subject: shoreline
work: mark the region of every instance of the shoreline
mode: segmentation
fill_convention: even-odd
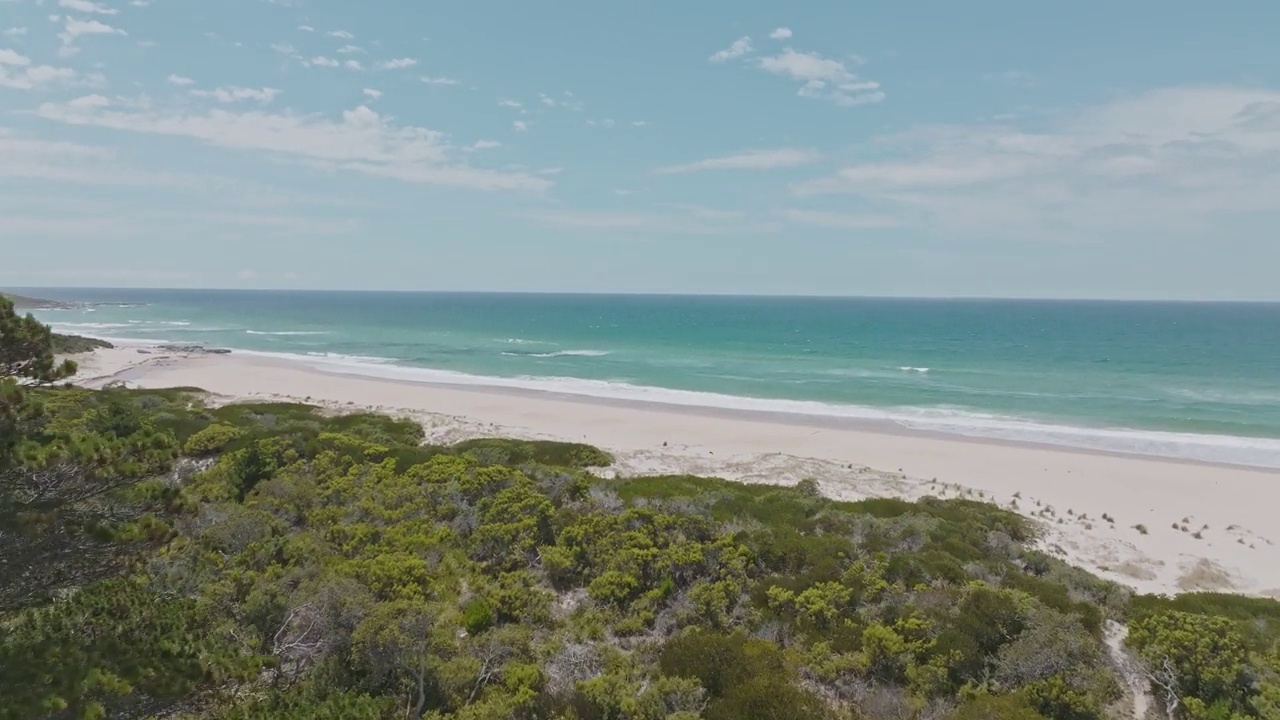
[[[1044,548],[1068,561],[1143,592],[1213,590],[1280,597],[1280,548],[1269,534],[1275,523],[1269,510],[1280,500],[1280,472],[1267,469],[920,431],[887,423],[579,396],[518,388],[441,384],[332,371],[307,362],[243,353],[224,355],[164,351],[133,345],[83,356],[81,381],[89,387],[121,380],[134,387],[195,386],[229,401],[301,401],[345,412],[364,409],[412,417],[422,422],[431,443],[497,435],[587,442],[612,452],[619,461],[606,473],[624,476],[678,474],[713,475],[736,481],[787,485],[812,477],[829,497],[852,500],[868,497],[960,497],[997,503],[1042,523]]]
[[[125,348],[184,350],[203,347],[206,354],[228,354],[306,367],[313,372],[339,377],[369,377],[393,383],[524,397],[540,397],[623,408],[656,406],[671,411],[728,419],[755,419],[824,428],[957,440],[1011,447],[1026,447],[1119,457],[1147,458],[1179,463],[1280,472],[1280,437],[1084,424],[1058,419],[984,414],[978,411],[961,411],[960,418],[990,420],[995,425],[966,428],[962,422],[946,427],[923,427],[919,425],[948,423],[945,418],[905,414],[912,409],[718,393],[566,376],[524,377],[490,376],[402,364],[396,359],[325,353],[316,355],[229,347],[209,348],[197,342],[101,336],[77,332],[84,337],[107,340]],[[623,396],[536,386],[563,382],[596,384],[633,394],[654,393],[691,399],[687,402],[670,399]],[[1192,447],[1207,455],[1261,453],[1257,459],[1234,459],[1170,453],[1179,447]],[[813,407],[794,410],[736,406],[697,401],[703,399],[746,404],[781,404]],[[1150,450],[1099,446],[1120,441],[1153,444]],[[1000,432],[1038,434],[1062,439],[1001,436]],[[393,374],[421,373],[427,377],[398,377]],[[1248,448],[1248,442],[1269,444]],[[1233,441],[1245,443],[1246,447],[1232,446]]]

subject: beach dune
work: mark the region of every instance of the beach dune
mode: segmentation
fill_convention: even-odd
[[[343,409],[372,409],[421,419],[431,441],[448,442],[479,436],[547,438],[591,443],[613,452],[619,461],[606,472],[624,475],[690,473],[746,482],[790,484],[812,477],[830,497],[850,500],[873,496],[971,498],[1017,510],[1043,524],[1043,548],[1091,571],[1144,592],[1223,591],[1280,597],[1280,526],[1275,517],[1280,501],[1280,472],[1274,471],[934,435],[889,425],[794,415],[719,410],[588,398],[491,387],[439,385],[348,374],[332,366],[238,353],[223,355],[133,346],[101,351],[81,358],[80,383],[96,388],[115,381],[146,388],[190,386],[206,389],[222,400],[297,400]]]

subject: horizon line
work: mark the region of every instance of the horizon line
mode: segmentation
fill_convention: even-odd
[[[1180,298],[1136,297],[1132,298],[1110,297],[1024,296],[1008,295],[889,295],[823,294],[663,291],[558,291],[536,290],[436,290],[414,289],[233,287],[139,287],[117,286],[11,286],[0,288],[0,292],[59,291],[229,292],[393,294],[480,295],[561,296],[588,297],[641,297],[810,299],[815,300],[875,300],[1085,302],[1193,304],[1280,304],[1280,299]]]

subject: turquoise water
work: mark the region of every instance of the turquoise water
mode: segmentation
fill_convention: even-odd
[[[907,427],[966,435],[1280,467],[1280,305],[1018,301],[302,292],[45,290],[28,293],[99,304],[84,310],[42,311],[37,315],[64,331],[116,339],[192,342],[241,350],[296,356],[338,371],[438,382],[505,385],[587,395],[889,421]]]

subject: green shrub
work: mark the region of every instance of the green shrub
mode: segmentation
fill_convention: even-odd
[[[1041,715],[1022,697],[1011,695],[995,695],[983,694],[968,700],[963,704],[950,716],[948,720],[1045,720],[1045,716]]]
[[[495,621],[494,612],[488,603],[480,599],[476,599],[467,603],[463,608],[462,625],[472,635],[480,634],[491,627]]]
[[[183,447],[183,453],[188,456],[197,457],[211,455],[220,452],[245,435],[245,431],[227,424],[218,423],[208,426],[189,437]]]

